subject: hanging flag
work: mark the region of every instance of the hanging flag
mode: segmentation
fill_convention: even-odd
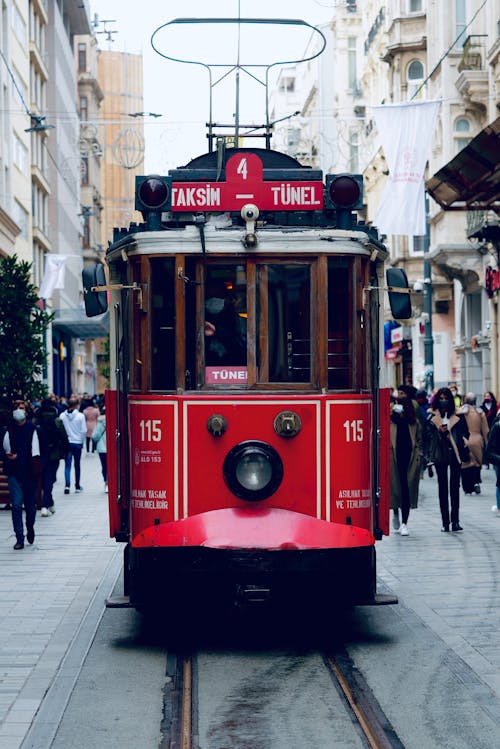
[[[391,104],[372,108],[383,151],[386,157],[389,171],[389,178],[374,220],[375,224],[382,233],[400,235],[426,235],[424,172],[430,149],[440,102],[434,101]]]
[[[55,289],[60,289],[64,288],[65,274],[65,265],[68,256],[49,253],[45,259],[45,273],[39,291],[40,298],[45,299],[51,298]]]

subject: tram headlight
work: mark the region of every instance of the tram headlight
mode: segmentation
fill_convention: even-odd
[[[266,443],[258,441],[245,441],[233,447],[226,457],[223,467],[224,480],[231,492],[242,499],[250,501],[257,501],[265,499],[273,494],[281,483],[283,476],[283,466],[280,456],[274,448]]]

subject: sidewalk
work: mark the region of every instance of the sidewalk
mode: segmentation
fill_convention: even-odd
[[[22,551],[13,551],[15,541],[10,510],[0,511],[0,627],[2,634],[0,649],[0,749],[19,749],[48,690],[82,628],[93,630],[98,626],[106,597],[111,591],[121,568],[123,546],[108,538],[107,496],[104,492],[99,457],[95,454],[82,457],[81,481],[85,492],[75,495],[73,476],[70,495],[64,495],[64,463],[60,464],[54,494],[56,513],[46,518],[37,513],[35,528],[36,537],[33,547],[26,543]]]
[[[419,508],[411,511],[408,525],[409,537],[402,537],[391,528],[391,536],[377,544],[378,577],[381,584],[398,596],[401,605],[395,608],[401,616],[404,609],[414,612],[449,648],[455,655],[469,666],[474,675],[488,685],[495,696],[500,699],[500,596],[499,592],[500,560],[500,517],[490,510],[495,503],[495,471],[482,468],[481,495],[464,495],[461,489],[460,504],[460,523],[465,531],[456,533],[442,533],[436,477],[420,481]],[[497,706],[495,717],[500,724],[500,711]],[[491,703],[490,696],[484,699]]]

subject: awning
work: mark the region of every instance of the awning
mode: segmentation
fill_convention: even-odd
[[[88,339],[106,337],[109,332],[109,311],[103,314],[92,318],[87,318],[83,309],[76,308],[56,310],[52,323],[53,329],[73,338]]]
[[[500,116],[494,122],[483,129],[468,145],[426,182],[426,190],[444,210],[483,210],[492,209],[500,212]]]

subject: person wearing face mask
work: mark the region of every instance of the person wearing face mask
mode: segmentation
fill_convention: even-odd
[[[422,449],[422,428],[420,420],[417,416],[412,399],[402,390],[398,390],[397,396],[391,405],[390,440],[390,500],[393,517],[392,525],[395,530],[399,530],[401,536],[408,536],[409,532],[407,526],[411,508],[417,508],[420,476],[420,469]],[[398,516],[401,509],[401,524]]]
[[[205,359],[207,366],[230,366],[246,364],[246,319],[239,314],[241,299],[234,295],[231,288],[227,288],[220,283],[211,288],[207,295],[205,306]]]
[[[439,501],[442,521],[442,532],[449,532],[451,523],[451,530],[455,532],[464,530],[459,521],[459,501],[461,466],[470,462],[470,452],[467,444],[469,435],[464,415],[456,413],[455,403],[452,394],[447,387],[438,389],[433,399],[431,407],[428,412],[429,442],[429,462],[435,466],[438,482]]]
[[[33,544],[35,537],[34,527],[36,516],[36,498],[37,480],[41,466],[40,459],[40,447],[36,428],[27,418],[26,410],[18,405],[12,412],[13,421],[3,436],[4,470],[7,476],[11,502],[13,528],[16,536],[16,543],[13,548],[18,551],[24,548],[23,504],[26,512],[26,537],[29,544]]]
[[[71,466],[74,458],[75,472],[75,493],[79,493],[83,491],[80,481],[81,471],[81,459],[82,451],[87,431],[85,416],[79,410],[79,399],[73,395],[69,398],[67,410],[62,413],[60,417],[66,431],[69,442],[69,449],[65,459],[65,485],[64,494],[70,494],[70,488]]]

